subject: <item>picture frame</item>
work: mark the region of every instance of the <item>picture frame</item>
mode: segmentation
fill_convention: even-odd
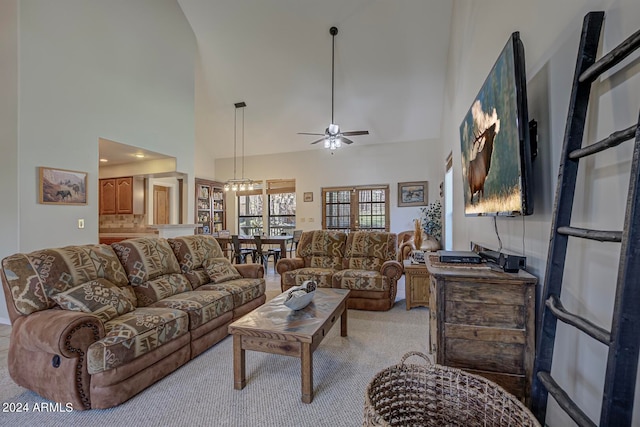
[[[313,192],[304,192],[303,197],[304,202],[313,202]]]
[[[87,205],[87,172],[77,171],[48,167],[39,167],[38,170],[39,179],[38,184],[40,204],[63,205]]]
[[[428,205],[428,181],[416,181],[414,182],[402,182],[398,183],[398,207],[424,206]]]

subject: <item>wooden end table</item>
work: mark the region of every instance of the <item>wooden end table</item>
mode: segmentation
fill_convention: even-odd
[[[250,350],[301,358],[301,376],[302,402],[311,403],[313,399],[313,353],[340,316],[341,318],[341,336],[347,336],[347,315],[346,302],[350,291],[341,289],[318,288],[312,302],[302,310],[294,311],[283,305],[287,292],[280,295],[229,325],[229,333],[233,335],[234,369],[234,389],[239,390],[246,386],[245,363],[245,351]]]
[[[406,310],[410,310],[411,308],[420,306],[425,307],[429,307],[430,293],[430,279],[429,273],[425,264],[412,264],[410,261],[406,260],[404,262],[405,282]]]

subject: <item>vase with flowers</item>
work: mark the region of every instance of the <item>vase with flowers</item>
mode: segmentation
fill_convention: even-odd
[[[420,209],[421,213],[421,217],[419,220],[425,233],[430,241],[433,251],[441,248],[440,242],[442,235],[442,206],[440,200],[431,203],[426,207]]]

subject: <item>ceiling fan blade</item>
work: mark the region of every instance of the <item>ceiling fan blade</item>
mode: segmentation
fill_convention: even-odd
[[[301,132],[297,134],[304,135],[316,135],[320,136],[321,135],[326,135],[323,133],[311,133]]]
[[[323,138],[317,140],[310,143],[311,145],[316,144],[325,140],[324,136]]]
[[[349,139],[344,137],[343,135],[341,138],[340,138],[343,143],[348,144],[352,144],[353,142],[353,141]]]
[[[369,132],[365,130],[366,131],[352,131],[342,132],[342,135],[348,136],[367,135],[369,134]]]

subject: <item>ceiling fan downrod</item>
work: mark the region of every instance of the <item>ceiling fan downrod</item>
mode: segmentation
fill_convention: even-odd
[[[334,67],[335,59],[335,37],[338,33],[338,27],[330,27],[330,33],[332,36],[332,77],[331,81],[332,86],[331,93],[332,91],[331,108],[331,124],[334,124],[334,73],[335,65]]]

